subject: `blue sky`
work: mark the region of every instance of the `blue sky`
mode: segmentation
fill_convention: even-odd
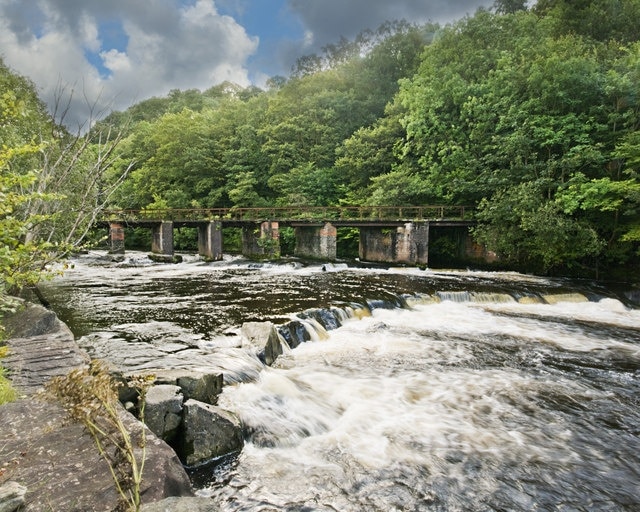
[[[206,89],[226,80],[240,84],[263,86],[270,76],[289,74],[296,60],[344,37],[351,39],[364,29],[375,29],[385,21],[403,19],[415,22],[435,21],[444,24],[474,13],[480,7],[490,7],[494,0],[0,0],[0,55],[6,64],[35,83],[42,98],[51,106],[61,90],[72,97],[66,123],[80,125],[113,109],[121,110],[145,98],[165,95],[172,89]]]

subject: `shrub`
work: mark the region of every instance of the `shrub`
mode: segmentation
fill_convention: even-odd
[[[77,369],[64,376],[54,378],[47,386],[49,396],[55,398],[73,419],[83,424],[93,439],[100,454],[107,463],[120,498],[116,511],[140,511],[140,491],[145,459],[145,430],[143,426],[137,445],[141,450],[141,455],[136,457],[136,444],[123,421],[124,409],[120,406],[118,389],[123,385],[114,379],[104,364],[93,360],[87,368]],[[128,384],[139,392],[139,419],[144,422],[144,405],[146,393],[155,376],[135,378]]]

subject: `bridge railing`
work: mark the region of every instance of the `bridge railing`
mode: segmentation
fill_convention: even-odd
[[[182,221],[227,220],[239,221],[290,220],[361,221],[436,220],[442,219],[459,220],[473,220],[473,207],[464,206],[427,205],[429,206],[343,206],[311,207],[307,206],[243,208],[199,208],[177,209],[125,209],[104,211],[103,220],[136,221]]]

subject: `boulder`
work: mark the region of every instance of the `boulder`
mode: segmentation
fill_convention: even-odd
[[[175,438],[182,420],[182,413],[184,397],[181,392],[181,388],[173,385],[157,385],[152,387],[147,391],[145,407],[145,423],[154,434],[165,441],[170,442]]]
[[[283,355],[287,343],[281,337],[273,323],[269,322],[246,322],[242,325],[241,332],[243,339],[249,346],[253,347],[258,351],[259,355],[267,365],[272,365],[279,355]]]
[[[1,405],[0,410],[0,459],[3,463],[3,479],[19,482],[28,488],[22,512],[41,511],[46,510],[87,512],[112,511],[119,499],[107,464],[99,455],[93,440],[81,425],[70,421],[65,411],[55,404],[32,398]],[[193,496],[193,491],[188,477],[179,459],[170,447],[147,429],[145,465],[141,493],[143,503],[155,502],[171,496]],[[123,410],[122,417],[129,431],[138,439],[142,428],[141,423]]]
[[[183,419],[183,442],[182,453],[184,461],[188,466],[194,466],[222,456],[240,451],[244,443],[240,421],[235,415],[221,408],[191,399],[184,402]]]
[[[9,481],[0,486],[0,512],[14,512],[24,505],[25,501],[25,495],[27,491],[27,488],[18,483],[13,481]]]
[[[186,400],[191,399],[206,403],[213,405],[217,404],[218,395],[222,392],[223,384],[223,376],[221,373],[215,374],[203,374],[194,373],[177,378],[177,385],[181,388]]]
[[[8,337],[24,338],[57,332],[61,330],[68,330],[65,324],[60,321],[54,312],[39,305],[30,303],[22,303],[14,313],[7,314],[3,319],[3,324],[7,332]]]
[[[195,370],[177,369],[171,370],[159,370],[154,373],[157,384],[175,385],[180,387],[185,400],[192,399],[214,405],[216,405],[218,396],[222,391],[223,385],[223,377],[222,373],[216,372],[207,372]]]
[[[283,336],[289,347],[293,349],[300,345],[300,343],[310,341],[311,336],[303,323],[298,320],[293,320],[279,327],[279,333]]]

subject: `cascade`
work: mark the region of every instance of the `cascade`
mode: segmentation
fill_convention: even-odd
[[[403,271],[352,268],[323,273],[319,264],[292,269],[284,266],[249,268],[247,263],[194,261],[172,266],[89,267],[80,260],[65,276],[46,285],[47,295],[57,312],[98,356],[130,372],[163,364],[173,368],[200,368],[225,375],[225,385],[218,404],[242,418],[247,441],[241,456],[213,470],[198,485],[198,494],[210,497],[222,511],[261,510],[373,511],[412,510],[639,510],[640,441],[637,435],[640,358],[640,311],[620,290],[589,283],[507,273]],[[290,348],[280,365],[266,367],[239,342],[236,327],[249,320],[273,322]]]

